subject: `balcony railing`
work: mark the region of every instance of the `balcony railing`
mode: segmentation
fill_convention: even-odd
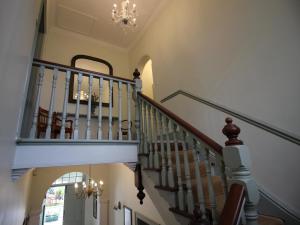
[[[101,73],[77,68],[37,59],[34,58],[32,70],[32,84],[29,89],[27,102],[32,102],[32,104],[27,104],[24,115],[21,139],[27,139],[41,141],[53,141],[57,140],[70,141],[66,139],[79,142],[83,140],[117,142],[131,142],[138,139],[137,131],[135,121],[135,99],[137,88],[135,81],[119,77],[108,75]],[[70,97],[76,98],[76,104],[68,102]],[[75,92],[69,93],[71,89]],[[74,82],[69,81],[74,78]],[[87,104],[82,103],[87,101]]]

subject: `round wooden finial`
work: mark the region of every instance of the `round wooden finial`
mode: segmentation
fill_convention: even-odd
[[[137,68],[136,68],[133,74],[134,79],[140,79],[140,73]]]
[[[237,145],[242,145],[243,143],[242,141],[238,139],[238,136],[240,132],[240,128],[231,122],[233,122],[233,120],[229,117],[225,119],[226,124],[222,130],[223,133],[228,139],[225,143],[226,146]]]

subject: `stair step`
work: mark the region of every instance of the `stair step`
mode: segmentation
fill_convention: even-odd
[[[178,190],[178,188],[176,187],[173,188],[171,187],[166,186],[166,187],[159,185],[155,185],[155,188],[166,191],[173,192],[177,192]]]
[[[193,215],[188,213],[187,211],[183,211],[178,208],[171,207],[173,208],[169,208],[170,211],[174,213],[185,217],[191,219],[193,218]]]

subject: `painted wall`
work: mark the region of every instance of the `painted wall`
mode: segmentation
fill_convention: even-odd
[[[153,78],[152,67],[152,63],[151,59],[149,60],[148,60],[144,66],[143,70],[141,74],[141,79],[143,83],[142,92],[146,95],[153,99]]]
[[[109,167],[109,191],[110,189],[109,197],[111,205],[109,209],[110,221],[110,225],[115,225],[124,224],[124,215],[123,208],[120,210],[113,210],[113,206],[117,206],[117,204],[120,200],[122,207],[125,205],[133,210],[133,225],[135,225],[135,216],[134,212],[138,212],[161,225],[165,224],[163,220],[149,196],[145,191],[146,197],[143,204],[144,205],[140,205],[138,200],[136,196],[137,190],[134,184],[134,173],[128,168],[123,164],[111,164]]]
[[[0,95],[2,96],[0,100],[1,107],[0,116],[0,187],[0,225],[17,225],[22,224],[24,218],[27,213],[26,211],[28,191],[30,184],[30,172],[17,182],[12,182],[10,177],[11,173],[11,169],[15,151],[15,141],[21,107],[24,101],[23,96],[24,96],[26,83],[28,76],[28,72],[30,65],[35,28],[41,1],[39,0],[30,0],[26,1],[16,0],[7,0],[1,1],[0,14],[0,28],[1,32],[0,39]]]
[[[148,56],[152,59],[154,79],[154,91],[156,100],[160,100],[178,89],[182,89],[258,119],[300,136],[300,122],[299,118],[300,110],[299,98],[300,68],[300,2],[296,0],[265,0],[243,1],[233,0],[222,2],[215,0],[193,0],[189,1],[179,0],[169,2],[142,36],[131,49],[129,53],[131,68],[136,67],[144,56]],[[250,146],[253,163],[253,173],[259,185],[280,201],[300,215],[300,196],[298,192],[300,188],[300,176],[291,175],[291,171],[299,171],[300,148],[260,130],[252,127],[240,121],[235,121],[242,129],[241,137],[246,144]],[[223,144],[225,140],[220,131],[224,124],[225,115],[182,97],[178,97],[165,105],[184,118],[202,131]]]

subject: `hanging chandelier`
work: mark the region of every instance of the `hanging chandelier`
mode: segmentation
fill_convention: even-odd
[[[124,0],[121,2],[121,6],[120,10],[118,9],[117,4],[115,4],[113,5],[112,14],[112,19],[116,24],[120,24],[123,28],[128,27],[135,27],[136,25],[136,4],[132,3],[132,7],[130,10],[130,5],[129,0]]]
[[[98,182],[97,182],[92,179],[91,178],[91,165],[89,165],[89,177],[87,182],[83,181],[81,183],[77,183],[77,182],[74,184],[75,192],[77,198],[81,198],[85,199],[90,197],[93,193],[93,195],[101,196],[104,190],[103,189],[104,182],[101,180]]]

